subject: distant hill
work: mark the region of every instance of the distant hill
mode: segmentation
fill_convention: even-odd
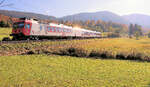
[[[81,21],[79,20],[83,21],[90,20],[96,20],[94,21],[101,20],[107,22],[111,21],[112,22],[122,24],[128,24],[132,23],[134,24],[138,24],[145,28],[146,30],[150,30],[150,16],[142,14],[132,14],[128,15],[120,16],[114,13],[108,11],[104,11],[89,13],[82,13],[71,15],[66,16],[59,18],[57,18],[53,16],[51,16],[40,14],[28,12],[11,11],[5,10],[0,10],[1,19],[0,20],[8,19],[8,17],[4,17],[4,18],[1,16],[9,16],[13,18],[28,17],[33,17],[39,19],[46,20],[50,19],[51,20],[62,20],[67,21],[65,20],[72,21]]]
[[[77,21],[82,20],[82,21],[91,20],[95,20],[95,21],[99,20],[99,19],[107,22],[110,21],[117,23],[126,24],[130,23],[129,22],[120,16],[114,13],[107,11],[99,11],[101,12],[89,13],[78,13],[80,14],[71,15],[60,18],[62,20],[76,21],[77,19]]]
[[[145,30],[150,30],[150,17],[149,15],[139,14],[132,14],[128,15],[120,16],[114,13],[107,11],[99,11],[101,12],[86,13],[82,13],[66,16],[59,18],[59,19],[63,20],[67,21],[65,20],[72,21],[83,21],[90,20],[94,20],[96,21],[100,19],[100,20],[108,22],[109,21],[116,23],[123,24],[129,24],[131,23],[141,25],[144,29]]]
[[[131,23],[135,23],[141,25],[146,28],[149,28],[150,30],[150,16],[142,14],[130,14],[132,15],[128,15],[122,16],[122,17],[129,21]]]
[[[0,14],[3,15],[12,17],[16,18],[25,17],[29,17],[29,18],[33,17],[39,19],[45,20],[50,19],[50,20],[54,20],[58,19],[55,17],[46,15],[34,13],[28,12],[24,12],[12,11],[4,10],[0,10]]]

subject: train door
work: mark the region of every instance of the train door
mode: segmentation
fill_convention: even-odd
[[[26,23],[25,26],[25,35],[30,35],[31,27],[31,23]]]

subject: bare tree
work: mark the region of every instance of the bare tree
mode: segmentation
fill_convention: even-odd
[[[4,4],[3,3],[6,1],[4,0],[2,0],[1,2],[0,0],[0,6]]]
[[[1,0],[0,3],[0,7],[8,7],[14,5],[12,3],[6,4],[5,3],[6,0]]]

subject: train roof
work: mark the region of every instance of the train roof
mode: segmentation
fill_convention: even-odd
[[[49,23],[50,26],[60,27],[74,29],[72,27],[61,24]]]
[[[87,32],[100,33],[102,32],[100,32],[94,31],[81,28],[74,28],[70,26],[67,26],[63,24],[61,24],[49,23],[50,26],[61,27],[66,28],[79,30]],[[41,22],[36,19],[32,18],[20,18],[20,20],[31,21],[32,23],[41,24],[45,24],[43,23],[39,23]]]
[[[78,28],[74,28],[76,29],[87,32],[98,33],[102,33],[100,32],[94,31],[81,28],[82,29]]]

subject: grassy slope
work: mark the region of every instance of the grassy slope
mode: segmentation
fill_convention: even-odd
[[[10,87],[8,86],[15,87],[45,87],[99,87],[103,86],[108,87],[141,87],[146,86],[148,87],[150,83],[150,63],[142,62],[123,61],[117,60],[109,60],[91,59],[79,58],[63,56],[57,56],[53,55],[49,56],[45,55],[32,55],[30,56],[6,56],[0,57],[0,87]]]
[[[5,37],[10,37],[9,34],[11,34],[12,29],[10,28],[0,28],[0,40],[2,40],[4,36]]]

